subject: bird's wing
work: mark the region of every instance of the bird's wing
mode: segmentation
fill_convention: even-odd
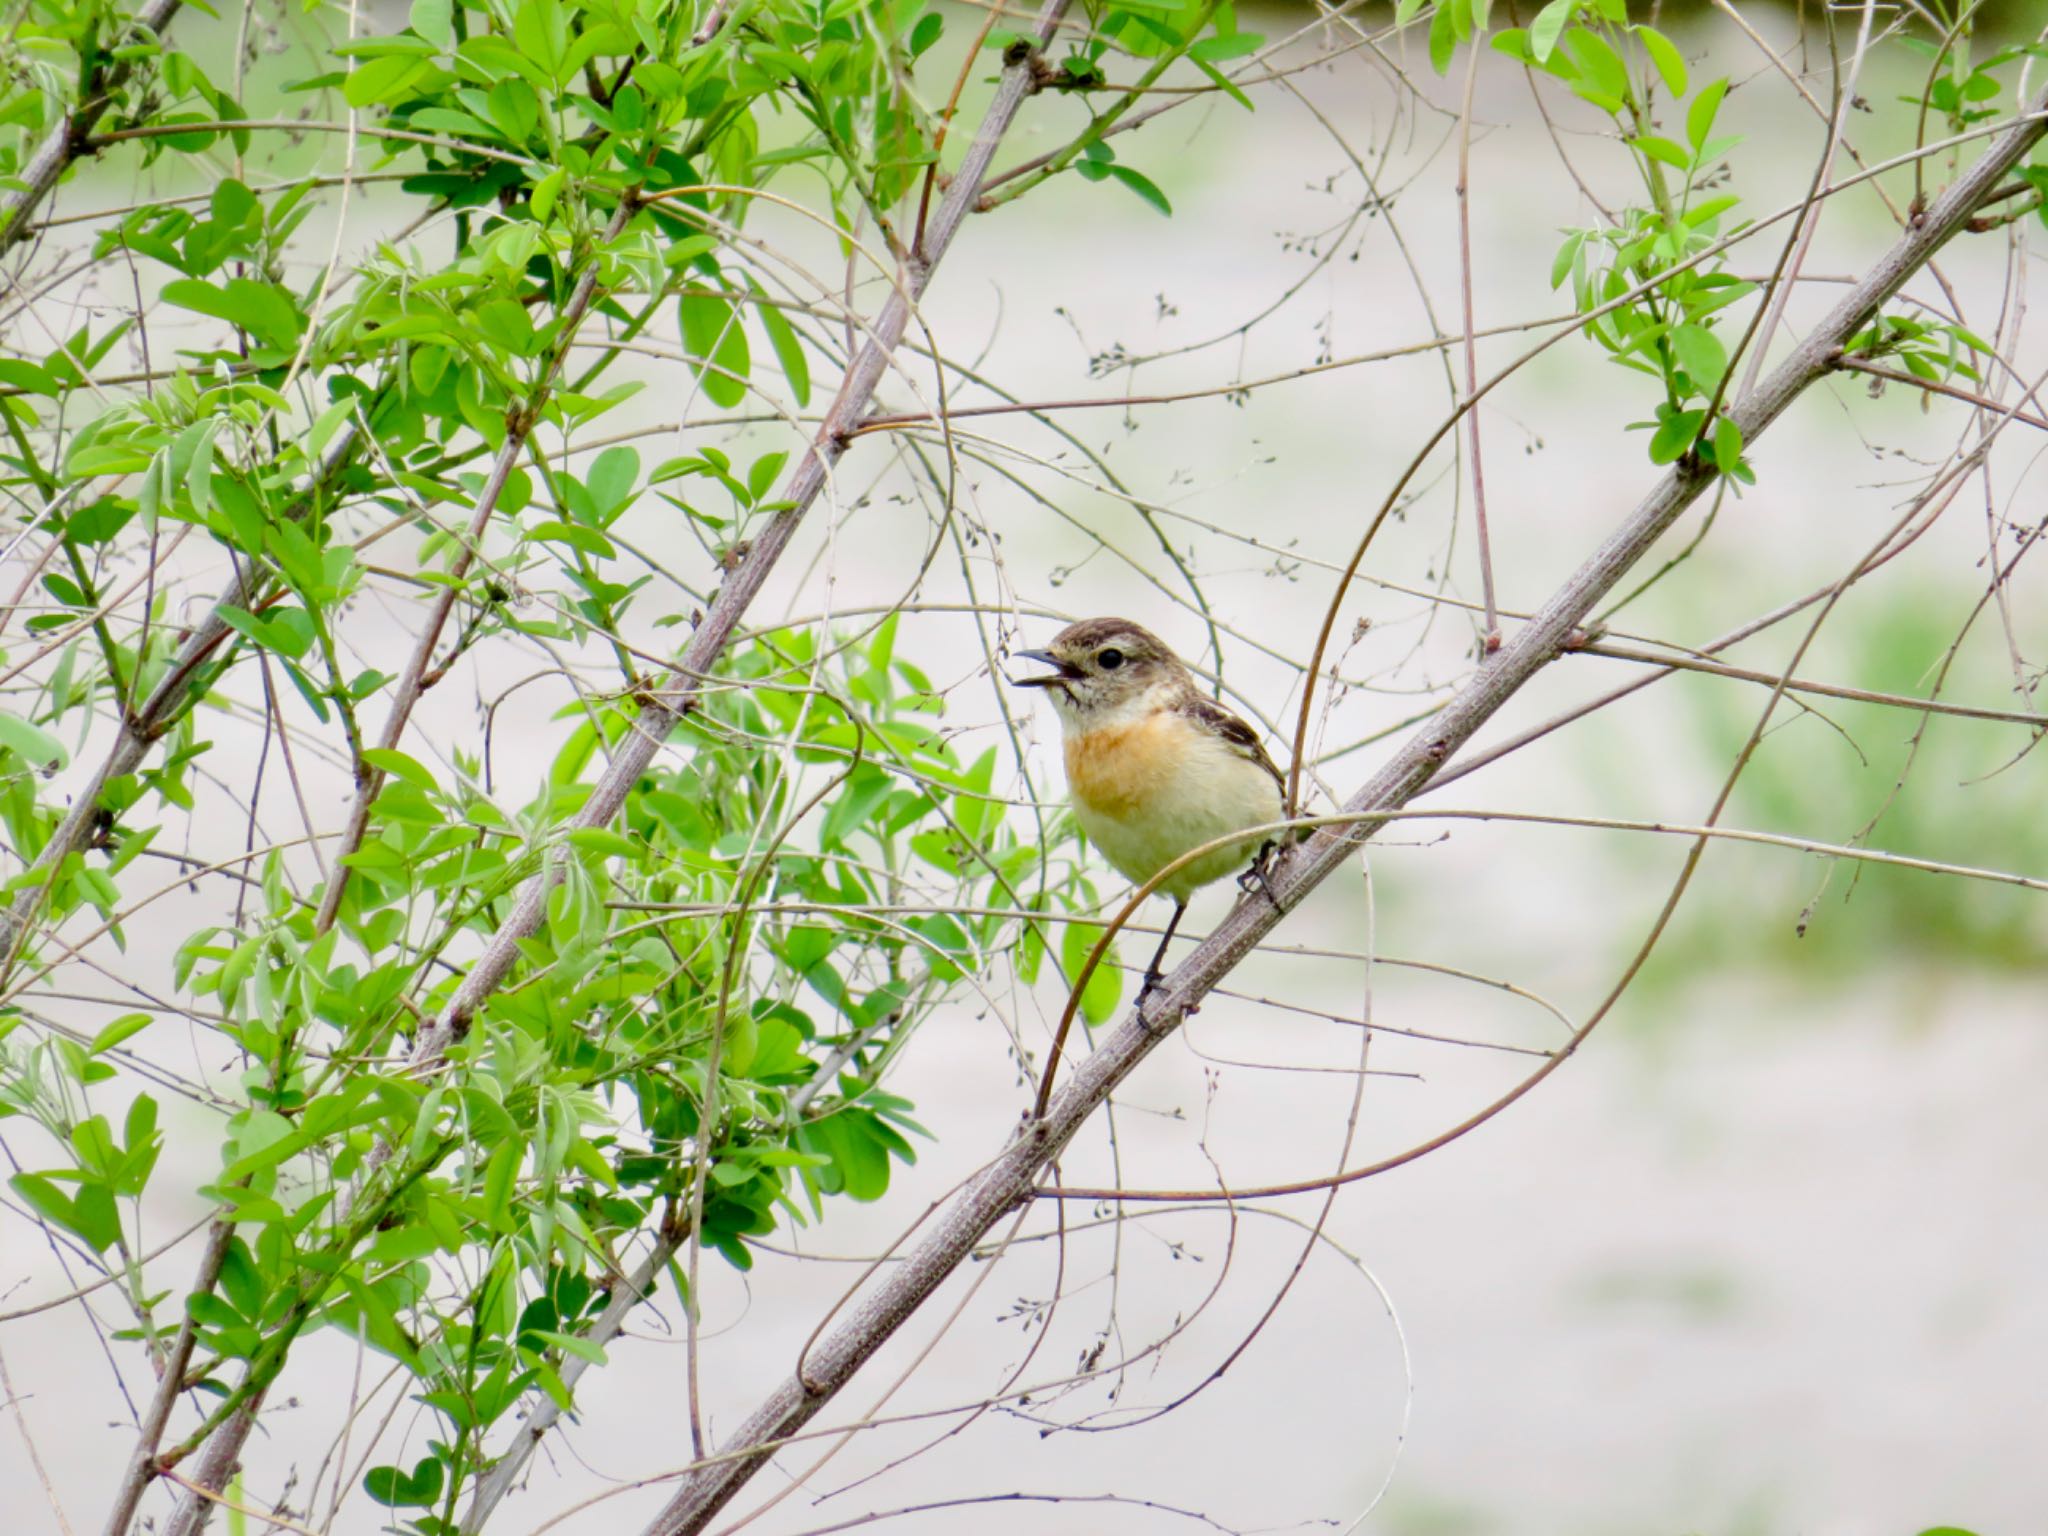
[[[1182,706],[1199,724],[1219,736],[1241,755],[1271,775],[1284,797],[1286,780],[1264,748],[1257,731],[1232,711],[1199,694],[1191,694]]]

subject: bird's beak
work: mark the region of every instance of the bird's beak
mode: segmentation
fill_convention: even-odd
[[[1053,687],[1082,676],[1079,669],[1042,650],[1022,650],[1013,653],[1013,659],[1023,659],[1039,662],[1054,669],[1053,675],[1008,679],[1012,686],[1023,687]]]

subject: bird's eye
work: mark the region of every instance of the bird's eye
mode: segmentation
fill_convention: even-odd
[[[1100,668],[1105,671],[1114,670],[1121,666],[1125,659],[1123,653],[1112,646],[1103,650],[1098,654],[1097,661]]]

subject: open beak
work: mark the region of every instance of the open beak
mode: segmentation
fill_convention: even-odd
[[[1080,670],[1042,650],[1022,650],[1013,653],[1013,659],[1024,659],[1038,662],[1055,669],[1052,675],[1008,679],[1012,686],[1023,687],[1051,687],[1080,678]]]

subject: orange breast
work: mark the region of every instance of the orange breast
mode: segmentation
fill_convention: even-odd
[[[1176,768],[1176,727],[1186,729],[1180,718],[1163,711],[1145,719],[1069,735],[1064,742],[1064,763],[1071,793],[1078,804],[1098,815],[1122,819],[1142,814],[1167,787]]]

